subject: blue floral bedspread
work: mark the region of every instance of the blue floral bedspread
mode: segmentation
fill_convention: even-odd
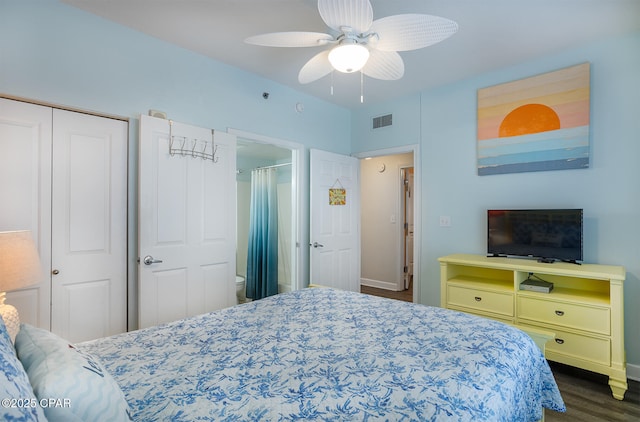
[[[565,407],[550,369],[541,352],[525,333],[504,324],[454,311],[325,288],[313,288],[279,295],[180,321],[83,343],[79,347],[99,357],[121,387],[136,420],[209,421],[352,421],[377,420],[400,421],[536,421],[542,417],[542,407],[564,412]]]

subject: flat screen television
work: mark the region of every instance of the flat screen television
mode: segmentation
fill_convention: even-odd
[[[526,210],[487,210],[488,256],[511,256],[536,258],[542,262],[564,261],[577,263],[583,259],[583,209],[528,209]]]

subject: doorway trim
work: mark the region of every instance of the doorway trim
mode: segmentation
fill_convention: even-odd
[[[292,222],[292,234],[294,250],[292,254],[291,267],[291,272],[294,278],[292,285],[292,290],[297,290],[307,287],[305,283],[309,273],[308,260],[304,259],[303,251],[305,254],[307,250],[301,246],[307,244],[302,240],[303,232],[302,227],[308,227],[308,204],[306,207],[300,186],[305,186],[305,180],[304,176],[306,170],[304,156],[305,149],[303,145],[295,142],[254,133],[232,128],[228,128],[228,132],[246,140],[257,143],[268,144],[278,147],[291,150],[292,154],[291,158],[292,190],[291,194],[292,210],[291,214]],[[305,214],[307,216],[305,224],[304,218]],[[308,180],[306,184],[308,187]]]
[[[380,157],[384,156],[408,153],[413,153],[414,181],[414,237],[413,241],[414,261],[413,290],[413,302],[418,303],[420,296],[421,256],[421,189],[421,185],[420,148],[419,144],[408,145],[376,150],[361,152],[352,154],[355,158],[363,159],[369,157]]]

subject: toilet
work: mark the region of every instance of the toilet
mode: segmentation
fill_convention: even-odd
[[[245,303],[246,301],[245,279],[243,276],[237,275],[236,278],[236,290],[237,304]]]

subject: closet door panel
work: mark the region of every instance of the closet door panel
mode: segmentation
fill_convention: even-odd
[[[7,293],[6,302],[16,307],[23,322],[46,329],[50,329],[50,281],[51,209],[50,205],[51,167],[51,146],[52,112],[51,108],[18,101],[0,98],[0,196],[1,200],[0,213],[0,231],[30,230],[38,248],[42,267],[42,281],[37,285]]]
[[[110,335],[126,331],[127,284],[126,277],[127,147],[127,122],[60,110],[54,110],[53,151],[54,168],[53,173],[52,226],[52,331],[71,341],[76,342]]]

